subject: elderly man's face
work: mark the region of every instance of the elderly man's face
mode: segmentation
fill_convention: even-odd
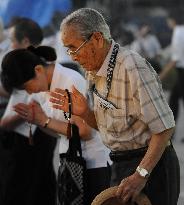
[[[89,35],[88,39],[83,39],[77,31],[77,29],[72,26],[66,26],[62,29],[61,34],[61,39],[63,42],[64,46],[68,48],[68,54],[71,55],[71,56],[73,60],[78,62],[85,70],[90,71],[95,70],[99,70],[102,63],[103,49],[103,39],[101,34],[97,32],[90,35]]]

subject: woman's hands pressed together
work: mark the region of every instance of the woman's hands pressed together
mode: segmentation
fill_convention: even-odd
[[[17,112],[18,115],[26,121],[28,121],[30,123],[37,124],[35,125],[43,126],[45,122],[48,118],[44,112],[41,107],[37,102],[34,101],[28,104],[20,103],[19,103],[14,106],[14,111]]]

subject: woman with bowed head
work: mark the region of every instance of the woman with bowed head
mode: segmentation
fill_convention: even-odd
[[[13,205],[15,204],[32,205],[42,204],[47,205],[55,205],[56,185],[56,176],[53,164],[53,158],[57,139],[42,131],[38,126],[32,125],[18,115],[12,108],[12,106],[20,102],[28,103],[29,94],[24,90],[19,90],[11,88],[7,88],[10,94],[10,97],[4,113],[0,121],[0,188],[0,193],[2,193],[2,197],[0,197],[0,204]],[[41,44],[43,37],[43,33],[41,27],[33,20],[21,17],[16,19],[12,25],[10,32],[11,48],[14,49],[26,48],[31,45],[36,47]],[[14,81],[19,80],[19,73],[12,73],[12,77]],[[10,69],[13,71],[16,64],[15,62]],[[32,141],[34,141],[34,145],[32,145]]]
[[[67,132],[68,124],[64,116],[63,112],[52,108],[52,105],[49,101],[49,96],[48,91],[59,87],[59,88],[71,90],[72,85],[75,85],[85,97],[86,93],[86,81],[78,72],[64,67],[54,62],[56,58],[55,50],[53,48],[46,46],[40,46],[36,48],[30,47],[27,49],[19,49],[9,52],[4,58],[2,64],[2,69],[1,78],[4,86],[7,90],[16,89],[24,89],[31,95],[29,104],[20,103],[14,106],[14,110],[24,119],[39,126],[41,128],[49,132],[53,131],[52,135],[60,137],[59,153],[65,153],[68,148],[68,140],[66,136]],[[80,117],[72,116],[72,123],[75,123],[79,128],[79,133],[82,139],[81,140],[82,152],[83,156],[86,160],[87,166],[87,187],[88,195],[87,204],[90,204],[92,200],[96,195],[109,186],[109,168],[108,164],[109,156],[108,150],[103,144],[97,131],[89,127]],[[16,76],[16,81],[14,80]]]

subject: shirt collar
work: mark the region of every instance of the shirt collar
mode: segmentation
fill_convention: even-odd
[[[111,45],[110,49],[101,67],[96,74],[98,76],[107,77],[107,69],[109,62],[113,49],[114,45],[115,45],[115,41],[114,40],[110,41],[112,42]]]

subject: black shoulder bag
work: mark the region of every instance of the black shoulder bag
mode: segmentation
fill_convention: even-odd
[[[83,157],[82,156],[81,143],[80,141],[79,130],[77,126],[73,124],[70,124],[71,112],[71,99],[70,94],[68,90],[66,90],[68,97],[69,109],[68,118],[64,112],[65,117],[69,122],[67,133],[67,135],[69,139],[69,147],[67,153],[64,153],[60,154],[60,164],[58,172],[58,205],[85,205],[86,181],[86,163]]]

